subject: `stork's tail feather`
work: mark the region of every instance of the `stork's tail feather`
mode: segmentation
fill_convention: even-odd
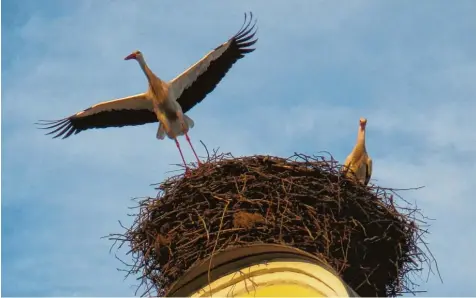
[[[188,127],[188,129],[190,129],[194,127],[194,122],[191,118],[184,114],[184,116],[183,114],[185,122]]]
[[[156,137],[158,138],[156,139],[163,140],[165,137],[165,130],[163,125],[161,121],[159,124],[159,126]]]
[[[166,135],[170,138],[172,139],[178,136],[181,136],[185,134],[182,127],[181,123],[178,119],[173,121],[169,122],[170,128],[170,132],[168,135],[166,132],[163,124],[161,123],[159,124],[159,128],[157,134],[157,138],[160,140],[164,139]],[[183,118],[184,116],[185,128],[188,133],[188,130],[194,127],[194,122],[191,118],[184,114]]]

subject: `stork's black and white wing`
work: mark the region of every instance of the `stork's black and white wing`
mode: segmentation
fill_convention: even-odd
[[[245,56],[245,54],[253,52],[255,49],[249,47],[256,43],[258,39],[253,39],[256,32],[255,28],[256,20],[250,28],[252,17],[252,13],[250,13],[250,18],[248,23],[246,23],[247,16],[245,13],[245,20],[242,29],[226,42],[211,51],[199,61],[186,70],[181,74],[169,82],[169,93],[172,98],[176,99],[181,106],[184,113],[188,111],[205,98],[207,94],[213,91],[235,62]]]
[[[44,120],[37,124],[43,126],[39,128],[52,130],[46,135],[55,134],[54,138],[62,136],[63,139],[87,129],[141,125],[158,121],[153,109],[152,103],[146,98],[144,93],[132,96],[100,103],[90,107],[69,117],[59,120],[48,121]]]

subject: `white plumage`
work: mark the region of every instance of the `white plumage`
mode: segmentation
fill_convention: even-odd
[[[346,159],[343,166],[343,173],[350,179],[358,182],[364,185],[368,184],[372,174],[372,160],[369,156],[366,150],[365,139],[365,132],[367,121],[365,118],[361,118],[357,138],[357,142],[353,149]]]

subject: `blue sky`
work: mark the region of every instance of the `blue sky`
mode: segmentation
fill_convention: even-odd
[[[476,180],[476,83],[476,34],[476,1],[316,1],[223,1],[102,1],[2,0],[2,296],[132,296],[137,282],[115,270],[121,265],[109,251],[111,243],[99,237],[121,230],[117,221],[132,223],[127,214],[133,198],[156,194],[150,184],[162,181],[181,160],[172,140],[155,140],[156,125],[83,132],[66,140],[52,140],[32,124],[39,119],[60,119],[99,102],[145,91],[146,82],[137,63],[123,60],[132,50],[141,49],[154,72],[165,80],[171,79],[236,32],[242,24],[244,11],[253,11],[259,23],[257,50],[235,65],[213,93],[189,113],[196,125],[189,133],[200,156],[205,154],[199,140],[214,148],[237,155],[270,154],[289,156],[295,151],[310,154],[326,149],[342,162],[355,144],[359,116],[368,117],[367,148],[374,161],[373,182],[386,187],[404,188],[425,185],[425,189],[403,193],[406,199],[416,203],[433,221],[427,241],[438,260],[444,284],[434,275],[420,287],[429,296],[476,295],[473,252],[476,248],[475,202],[472,188]],[[194,161],[192,153],[182,138],[186,159]]]

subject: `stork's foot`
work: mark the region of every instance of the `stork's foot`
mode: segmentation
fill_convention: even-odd
[[[191,177],[191,172],[190,168],[186,167],[185,170],[184,177],[189,178]]]

